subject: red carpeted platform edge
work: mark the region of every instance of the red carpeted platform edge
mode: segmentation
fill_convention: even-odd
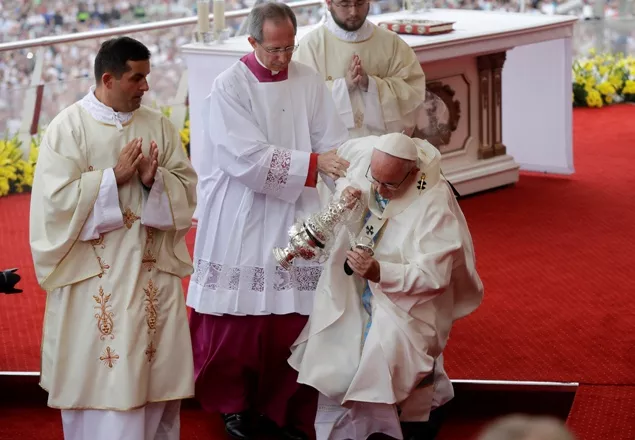
[[[635,386],[611,386],[581,385],[578,390],[567,423],[579,440],[635,440]]]

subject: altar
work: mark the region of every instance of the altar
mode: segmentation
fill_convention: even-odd
[[[414,49],[426,75],[428,89],[441,99],[447,109],[443,123],[448,129],[433,142],[442,153],[442,169],[447,179],[464,195],[515,183],[519,177],[519,169],[567,174],[574,172],[572,156],[571,41],[575,17],[442,9],[416,14],[406,12],[369,16],[373,23],[402,18],[454,21],[454,32],[430,36],[402,35],[403,39]],[[192,43],[182,47],[188,70],[191,137],[190,144],[192,161],[195,168],[199,158],[203,153],[201,108],[216,76],[252,49],[244,35],[227,40],[221,44]],[[298,28],[297,41],[301,39],[313,26]]]

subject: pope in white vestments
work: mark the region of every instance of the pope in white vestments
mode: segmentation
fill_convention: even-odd
[[[412,133],[417,123],[417,116],[426,96],[426,83],[424,73],[413,49],[395,33],[379,27],[367,20],[370,4],[369,0],[325,0],[328,8],[326,21],[303,37],[293,59],[316,69],[331,90],[339,115],[347,127],[352,138],[395,132]]]
[[[448,184],[440,172],[440,152],[427,142],[394,132],[380,137],[374,136],[352,140],[342,146],[338,153],[352,163],[346,177],[337,180],[337,190],[358,193],[367,210],[366,218],[352,231],[341,230],[317,287],[314,308],[307,325],[293,346],[289,364],[299,372],[298,381],[316,388],[324,395],[316,423],[319,440],[365,439],[373,433],[383,433],[399,439],[403,438],[400,421],[412,431],[405,438],[430,439],[434,436],[421,433],[429,428],[424,422],[453,397],[452,385],[444,371],[442,354],[454,321],[471,313],[482,301],[483,287],[476,271],[473,245],[465,219]],[[357,247],[352,251],[349,231],[356,243],[372,247],[374,255]],[[343,267],[345,262],[354,275],[348,277]]]
[[[68,440],[176,440],[180,438],[179,424],[180,400],[194,395],[192,351],[181,279],[193,271],[184,237],[191,226],[196,200],[196,175],[183,149],[177,129],[158,111],[141,106],[141,97],[148,89],[146,78],[150,71],[150,51],[140,42],[124,37],[104,42],[95,60],[96,84],[83,99],[62,111],[49,125],[42,139],[31,197],[30,240],[35,269],[40,284],[47,292],[42,345],[41,386],[49,392],[48,406],[62,410],[64,437]]]
[[[329,92],[319,75],[312,68],[290,60],[295,47],[296,18],[290,8],[282,3],[264,3],[253,8],[249,17],[249,40],[255,50],[216,77],[210,94],[205,101],[204,118],[206,122],[204,154],[198,169],[201,181],[199,187],[200,209],[194,255],[195,269],[186,301],[193,309],[190,322],[194,352],[197,398],[207,411],[222,413],[227,431],[235,438],[251,438],[264,429],[261,422],[272,421],[284,431],[278,435],[285,438],[305,438],[312,434],[318,394],[309,387],[300,387],[296,381],[297,374],[286,362],[293,342],[302,329],[312,308],[313,296],[322,268],[316,264],[297,264],[292,271],[286,271],[274,260],[273,248],[288,245],[288,230],[295,220],[320,210],[320,203],[316,187],[318,171],[337,177],[343,174],[348,164],[337,157],[336,150],[347,138],[347,130],[339,119]]]

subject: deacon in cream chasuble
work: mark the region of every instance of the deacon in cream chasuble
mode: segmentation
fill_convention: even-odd
[[[347,31],[338,25],[331,14],[327,12],[327,21],[310,32],[300,41],[298,49],[293,58],[317,70],[331,90],[339,114],[349,130],[350,137],[356,137],[404,131],[409,134],[415,127],[418,111],[424,102],[426,86],[425,76],[420,64],[412,48],[393,32],[379,27],[367,20],[356,31]],[[346,84],[345,77],[354,55],[359,57],[363,69],[369,77],[367,91],[357,87],[349,90]],[[328,2],[332,11],[339,13],[335,2]]]
[[[41,386],[49,392],[48,406],[62,409],[131,411],[149,405],[191,397],[194,391],[191,343],[181,279],[192,272],[191,260],[184,239],[190,227],[195,205],[196,175],[182,147],[178,131],[161,113],[143,106],[132,113],[117,113],[97,100],[92,90],[86,97],[63,111],[52,121],[43,138],[35,176],[31,203],[30,238],[36,273],[41,286],[47,291],[42,347]],[[159,167],[152,188],[145,189],[137,175],[118,188],[113,171],[122,149],[130,140],[143,138],[142,154],[148,155],[151,140],[157,143]]]

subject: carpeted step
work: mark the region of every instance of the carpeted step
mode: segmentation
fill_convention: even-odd
[[[635,440],[635,386],[613,386],[581,385],[578,389],[567,423],[579,440]]]

